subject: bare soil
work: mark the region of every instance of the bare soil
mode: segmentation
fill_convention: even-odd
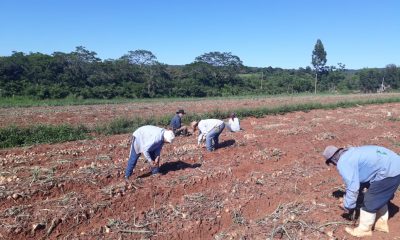
[[[133,118],[140,117],[145,118],[158,116],[173,115],[179,109],[183,109],[189,113],[203,113],[215,110],[225,111],[242,108],[275,107],[285,105],[307,103],[333,103],[348,100],[364,100],[380,98],[399,97],[400,93],[387,93],[383,94],[363,94],[341,95],[300,96],[253,98],[223,99],[183,101],[173,101],[157,102],[151,101],[147,102],[135,102],[123,104],[85,105],[71,106],[59,106],[16,108],[0,108],[0,127],[5,127],[9,125],[25,126],[35,124],[71,124],[75,125],[82,124],[89,126],[94,126],[98,124],[103,124],[119,118]]]
[[[0,239],[234,239],[353,239],[344,232],[344,226],[355,224],[341,217],[339,196],[344,192],[343,183],[335,168],[326,166],[320,154],[326,145],[335,144],[340,146],[378,144],[400,152],[400,104],[390,104],[361,106],[355,108],[298,112],[256,119],[252,118],[241,119],[242,131],[234,134],[224,130],[220,138],[221,147],[212,153],[197,148],[195,136],[177,138],[173,144],[164,146],[162,153],[162,174],[150,177],[147,164],[142,158],[136,167],[130,186],[124,186],[123,175],[129,151],[129,134],[118,135],[52,145],[39,145],[22,148],[5,149],[0,151]],[[371,239],[400,239],[400,191],[390,204],[390,234],[375,232]],[[169,105],[170,109],[162,105],[155,112],[176,110]],[[114,105],[115,109],[130,107]],[[97,110],[92,115],[101,118]],[[83,114],[91,115],[89,109]],[[72,118],[77,112],[71,111]],[[24,116],[34,116],[33,112]]]

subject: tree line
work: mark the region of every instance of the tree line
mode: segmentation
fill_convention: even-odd
[[[327,56],[322,47],[322,55],[318,55],[317,46],[321,50],[318,41],[311,57],[314,68],[308,67],[296,69],[287,69],[267,67],[263,68],[244,66],[240,58],[228,52],[209,52],[196,57],[192,63],[177,66],[160,63],[152,52],[147,50],[140,50],[130,51],[119,58],[102,60],[97,57],[97,53],[80,46],[70,53],[56,52],[52,54],[14,52],[9,56],[0,56],[0,97],[25,96],[42,99],[73,97],[80,98],[103,98],[110,99],[118,97],[125,98],[184,97],[198,97],[252,94],[272,94],[331,91],[350,92],[376,92],[382,85],[382,80],[385,87],[390,85],[390,89],[400,89],[400,68],[393,64],[389,64],[384,69],[370,68],[355,70],[347,70],[344,64],[340,63],[336,66],[325,66]]]

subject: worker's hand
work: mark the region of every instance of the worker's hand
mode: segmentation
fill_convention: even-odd
[[[338,205],[339,208],[344,211],[348,211],[347,210],[344,206],[343,202],[341,201]]]
[[[156,158],[153,162],[153,167],[159,167],[160,159],[159,155],[157,158],[156,156]]]
[[[340,215],[344,218],[351,221],[355,220],[355,217],[356,213],[355,209],[347,209],[345,208],[344,212]]]

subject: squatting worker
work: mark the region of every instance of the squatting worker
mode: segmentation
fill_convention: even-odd
[[[127,179],[131,176],[134,169],[136,165],[138,159],[142,153],[149,163],[151,167],[152,174],[156,174],[159,173],[160,154],[164,143],[172,143],[175,137],[174,133],[170,130],[168,130],[155,126],[147,125],[139,128],[133,133],[129,159],[125,173],[125,179]]]
[[[336,166],[346,185],[346,192],[343,204],[344,210],[348,212],[352,210],[356,207],[356,203],[361,183],[371,183],[364,197],[364,201],[360,213],[359,225],[355,229],[346,227],[345,231],[356,237],[371,236],[373,227],[378,231],[389,232],[388,222],[388,203],[393,197],[400,184],[400,156],[394,152],[384,147],[371,145],[367,146],[344,148],[338,148],[334,146],[327,146],[323,153],[327,166],[331,163]]]
[[[192,122],[191,125],[194,133],[198,128],[199,131],[198,142],[199,147],[204,139],[205,139],[206,143],[206,147],[208,151],[214,151],[218,146],[219,140],[219,136],[225,127],[225,125],[223,121],[218,119],[203,119],[205,120],[201,120],[198,122]]]
[[[172,119],[170,125],[173,131],[176,136],[179,135],[187,135],[188,131],[187,127],[186,126],[182,126],[181,122],[182,118],[185,114],[184,110],[182,109],[181,109],[177,111],[175,116]]]

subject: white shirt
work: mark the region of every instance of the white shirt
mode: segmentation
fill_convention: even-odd
[[[198,139],[198,144],[200,144],[202,139],[207,136],[207,135],[212,129],[221,125],[222,123],[223,125],[223,121],[218,119],[204,119],[206,120],[202,120],[198,123],[198,127],[200,132]]]
[[[132,134],[135,138],[134,144],[134,148],[136,153],[143,153],[145,157],[149,162],[153,160],[155,160],[151,158],[150,152],[154,152],[155,156],[160,156],[160,153],[163,146],[164,140],[163,136],[165,129],[159,127],[148,125],[139,128]]]
[[[229,118],[229,126],[231,131],[234,132],[240,131],[240,125],[239,120],[236,116],[232,121],[232,118]]]

